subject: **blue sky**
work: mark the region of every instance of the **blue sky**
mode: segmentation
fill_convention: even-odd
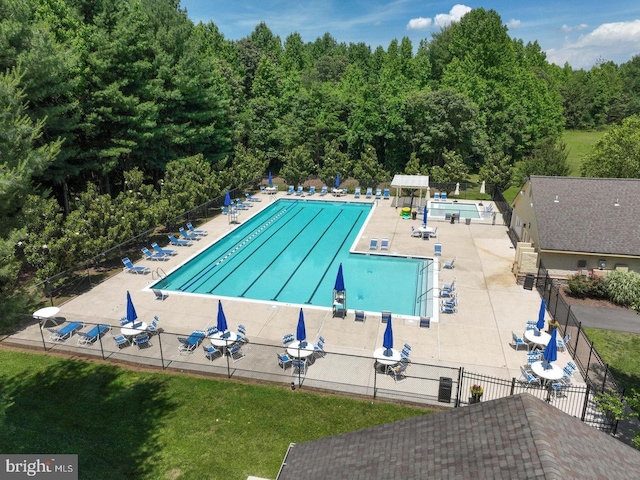
[[[493,9],[498,12],[512,37],[522,39],[526,42],[537,40],[551,62],[562,65],[567,61],[574,68],[590,68],[600,59],[621,64],[640,54],[640,0],[538,0],[534,1],[516,0],[489,0],[482,2],[467,1],[459,4],[450,2],[414,0],[181,0],[181,7],[186,8],[189,17],[195,22],[214,22],[227,39],[235,40],[248,36],[262,20],[283,42],[290,33],[298,32],[305,42],[310,42],[328,32],[339,42],[365,42],[375,49],[379,44],[386,49],[391,40],[406,36],[412,40],[415,49],[422,38],[430,39],[432,34],[473,8]]]

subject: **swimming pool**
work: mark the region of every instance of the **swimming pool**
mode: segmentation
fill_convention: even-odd
[[[477,219],[481,218],[479,208],[475,203],[471,203],[430,201],[428,214],[437,217],[444,217],[448,214],[454,213],[460,216],[460,218],[473,218]]]
[[[369,311],[389,310],[397,314],[420,316],[432,316],[432,259],[349,253],[374,206],[369,203],[279,199],[220,239],[198,255],[179,267],[152,287],[165,290],[304,305],[331,307],[333,289],[339,265],[343,264],[348,308]]]

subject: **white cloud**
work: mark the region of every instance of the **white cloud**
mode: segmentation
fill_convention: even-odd
[[[569,33],[568,32],[583,30],[589,27],[588,26],[588,25],[584,23],[576,26],[569,26],[565,24],[561,27],[561,31]]]
[[[575,68],[590,68],[600,59],[609,60],[619,63],[624,63],[640,51],[640,20],[602,24],[591,32],[580,36],[576,41],[567,43],[560,48],[547,50],[547,56],[550,61],[562,66],[566,61]]]
[[[406,28],[409,30],[419,30],[426,29],[430,26],[432,22],[431,18],[418,17],[410,20],[409,21]]]
[[[473,9],[465,5],[457,4],[453,6],[448,14],[437,14],[434,19],[435,24],[441,28],[445,27],[454,22],[458,21],[467,13]]]
[[[506,24],[509,29],[516,29],[521,25],[521,21],[516,19],[511,19]]]

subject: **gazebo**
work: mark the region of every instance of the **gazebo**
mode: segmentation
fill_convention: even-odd
[[[396,188],[396,206],[398,206],[400,190],[404,188],[413,190],[417,189],[419,192],[418,206],[426,205],[426,202],[430,195],[429,180],[429,176],[421,175],[396,175],[395,174],[390,186]],[[425,190],[425,204],[422,203],[422,191]]]

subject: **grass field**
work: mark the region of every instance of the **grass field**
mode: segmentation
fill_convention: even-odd
[[[573,130],[568,130],[563,133],[562,141],[566,143],[569,152],[568,161],[571,171],[570,176],[580,176],[580,168],[582,164],[583,158],[586,154],[590,153],[594,144],[606,133],[606,130],[591,131]]]
[[[283,387],[241,384],[231,380],[216,380],[169,373],[132,371],[115,366],[36,354],[0,350],[0,451],[4,453],[79,454],[79,479],[195,479],[212,478],[245,480],[249,474],[275,479],[290,442],[306,441],[429,413],[426,409],[307,392]]]
[[[620,383],[624,387],[626,392],[630,393],[632,388],[640,392],[640,335],[621,332],[612,331],[589,328],[585,328],[585,331],[604,361],[609,364],[611,370],[614,376]]]

